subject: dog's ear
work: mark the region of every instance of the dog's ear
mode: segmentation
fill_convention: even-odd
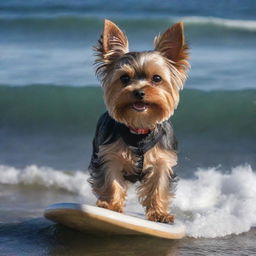
[[[95,47],[96,52],[99,57],[96,61],[103,62],[106,64],[108,64],[114,61],[115,59],[128,52],[128,40],[126,36],[118,26],[109,20],[106,19],[104,22],[104,30],[102,35],[98,42],[98,46]]]
[[[188,61],[188,45],[185,43],[184,36],[183,24],[184,23],[180,22],[175,24],[164,32],[164,33],[155,38],[154,42],[155,46],[155,50],[160,52],[163,56],[170,60],[176,68],[180,71],[186,70],[189,66]]]

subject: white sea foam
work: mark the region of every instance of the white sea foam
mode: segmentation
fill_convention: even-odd
[[[214,168],[206,170],[202,169],[198,170],[195,174],[195,179],[181,179],[178,186],[174,206],[182,212],[183,212],[183,218],[188,228],[189,235],[195,237],[218,237],[233,234],[237,234],[248,231],[252,226],[256,225],[256,175],[253,171],[250,166],[241,166],[235,168],[228,174],[223,174]]]
[[[173,211],[179,220],[180,219],[186,224],[189,236],[196,237],[207,237],[209,238],[220,237],[231,234],[239,234],[243,232],[247,232],[250,228],[256,225],[256,174],[250,166],[239,166],[224,174],[215,168],[207,169],[200,169],[195,172],[193,179],[180,179],[177,187],[176,196],[173,203]],[[45,167],[29,166],[23,169],[18,169],[13,167],[1,165],[0,168],[0,184],[8,184],[13,185],[17,184],[38,185],[50,188],[52,187],[65,190],[83,196],[87,202],[93,202],[95,199],[87,182],[88,174],[79,171],[69,172],[60,171]],[[127,211],[133,211],[142,212],[142,208],[138,204],[134,187],[129,190],[129,195],[127,205]]]
[[[189,16],[187,17],[181,17],[180,19],[185,22],[187,23],[196,24],[210,24],[227,27],[230,28],[245,30],[250,31],[256,31],[256,21],[254,20],[242,20],[228,19],[212,17],[205,17],[193,16]]]
[[[57,170],[47,167],[40,167],[33,165],[27,167],[23,169],[19,169],[12,167],[8,166],[0,165],[0,184],[7,184],[14,185],[18,184],[31,185],[37,185],[52,188],[62,189],[76,194],[85,196],[90,202],[93,195],[89,186],[87,182],[88,176],[86,173],[80,171],[68,172]]]

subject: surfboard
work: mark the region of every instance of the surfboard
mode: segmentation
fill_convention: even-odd
[[[51,205],[45,210],[44,215],[47,219],[74,229],[88,233],[111,235],[146,235],[169,239],[180,239],[184,237],[186,232],[185,225],[177,221],[173,224],[167,224],[149,221],[133,214],[131,215],[116,212],[106,209],[84,204],[72,203],[59,203]]]

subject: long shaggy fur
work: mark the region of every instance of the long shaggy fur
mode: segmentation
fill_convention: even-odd
[[[152,51],[138,52],[128,52],[128,40],[126,36],[113,22],[105,20],[104,31],[95,48],[97,57],[96,62],[96,74],[101,79],[104,92],[104,99],[109,115],[117,122],[133,128],[153,130],[171,117],[179,102],[179,92],[183,87],[189,67],[188,56],[188,45],[184,42],[183,23],[177,23],[153,40],[156,48]],[[157,144],[144,154],[144,162],[142,172],[144,177],[137,189],[139,200],[146,211],[147,218],[154,221],[167,222],[173,222],[174,217],[169,214],[170,201],[173,196],[171,192],[173,172],[172,168],[177,162],[176,152],[165,141]],[[93,170],[90,181],[93,190],[98,198],[97,205],[114,211],[123,212],[126,197],[128,182],[124,177],[137,172],[136,165],[137,157],[121,138],[111,143],[100,146],[97,155],[101,161],[99,170]],[[134,96],[134,90],[143,91],[143,99],[139,99]],[[139,103],[144,105],[146,110],[140,111],[133,108]],[[131,80],[126,84],[119,78],[124,75],[128,76]],[[161,82],[156,82],[152,79],[156,75],[160,76]]]

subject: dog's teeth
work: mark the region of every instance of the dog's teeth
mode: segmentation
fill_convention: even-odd
[[[133,106],[134,109],[140,111],[142,111],[146,109],[147,107],[148,106],[144,103],[138,102],[139,103],[134,103]]]

